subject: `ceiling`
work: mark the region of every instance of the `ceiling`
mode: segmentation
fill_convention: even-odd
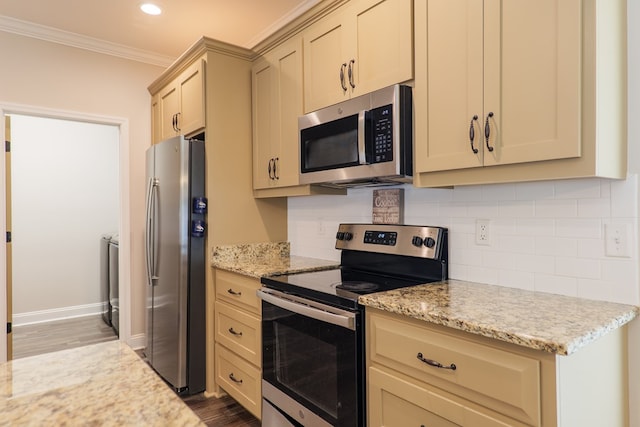
[[[157,0],[153,2],[163,8],[163,14],[158,16],[146,15],[138,9],[143,0],[31,0],[0,0],[0,31],[7,31],[63,43],[67,39],[67,44],[78,45],[84,41],[92,45],[106,44],[112,48],[148,54],[149,62],[172,62],[203,35],[239,46],[251,48],[285,24],[315,5],[320,0]]]

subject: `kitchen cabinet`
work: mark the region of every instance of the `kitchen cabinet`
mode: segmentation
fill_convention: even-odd
[[[443,426],[577,426],[626,425],[626,399],[625,328],[613,331],[570,356],[561,356],[483,337],[367,307],[366,311],[368,396],[368,422],[370,426],[432,425]]]
[[[468,1],[429,0],[415,3],[415,160],[416,172],[414,182],[417,186],[439,186],[595,176],[622,178],[626,176],[625,91],[625,22],[624,1],[545,0],[540,2],[509,0]]]
[[[316,22],[304,31],[304,111],[310,112],[346,99],[409,80],[413,79],[413,0],[353,0]]]
[[[257,296],[256,292],[261,286],[259,280],[227,271],[216,269],[214,274],[215,292],[215,314],[214,318],[215,338],[214,364],[218,385],[256,417],[261,419],[261,369],[262,363],[261,310],[261,303]]]
[[[156,143],[168,138],[179,135],[189,136],[205,127],[205,99],[204,74],[205,70],[204,59],[196,61],[181,74],[152,97],[153,126],[153,141]]]
[[[253,65],[252,72],[253,145],[254,149],[253,156],[253,189],[294,186],[298,184],[299,147],[297,118],[302,114],[302,37],[294,37],[266,54]]]
[[[314,194],[346,194],[345,190],[326,188],[308,185],[299,185],[299,154],[298,117],[303,114],[302,78],[303,72],[302,37],[296,36],[285,41],[256,60],[252,68],[253,187],[255,197],[260,198],[309,195]]]

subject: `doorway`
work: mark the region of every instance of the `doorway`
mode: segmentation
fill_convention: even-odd
[[[13,312],[12,321],[14,358],[74,347],[103,340],[104,333],[99,321],[103,306],[100,276],[101,261],[100,242],[102,234],[116,235],[119,229],[118,158],[118,127],[111,125],[11,114],[11,142],[12,252]],[[113,332],[109,338],[117,339]]]

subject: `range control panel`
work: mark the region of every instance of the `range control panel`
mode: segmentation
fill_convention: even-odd
[[[446,253],[448,245],[448,229],[441,227],[404,225],[370,224],[340,224],[336,237],[336,249],[381,253],[435,259],[440,259],[447,256]]]

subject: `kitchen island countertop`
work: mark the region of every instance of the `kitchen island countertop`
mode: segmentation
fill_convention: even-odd
[[[118,341],[102,343],[0,363],[0,425],[26,426],[94,425],[107,426],[205,426],[198,417],[129,346]]]
[[[256,278],[267,276],[290,274],[312,271],[316,271],[336,268],[340,266],[340,261],[334,261],[290,255],[290,247],[288,242],[276,242],[274,243],[260,243],[217,246],[213,248],[211,262],[212,267],[237,273]]]
[[[359,304],[424,321],[538,350],[564,355],[570,355],[591,342],[633,320],[638,314],[639,308],[635,306],[524,290],[455,280],[428,284],[359,296]]]

